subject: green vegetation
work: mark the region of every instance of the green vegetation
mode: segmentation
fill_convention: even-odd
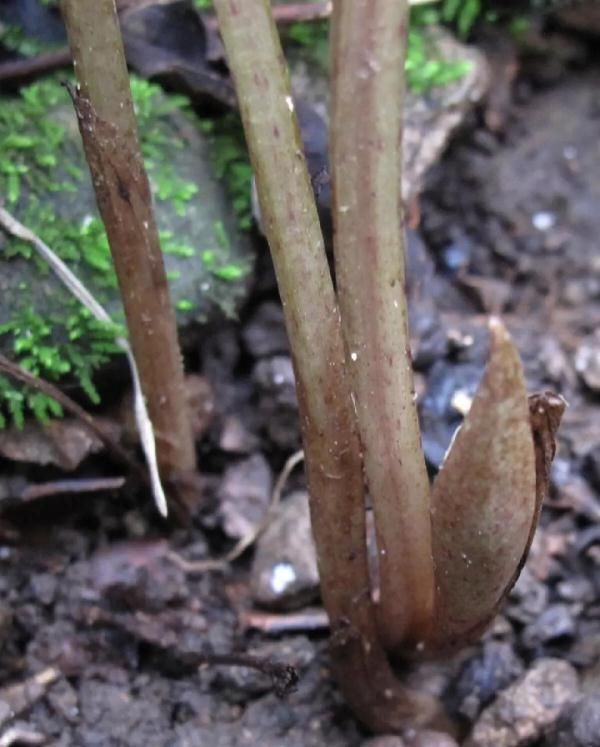
[[[247,151],[241,122],[237,114],[229,114],[218,120],[203,120],[202,125],[203,131],[210,136],[211,148],[211,161],[217,177],[222,180],[228,192],[237,220],[239,228],[247,231],[252,225],[251,191],[252,171]]]
[[[465,34],[469,30],[474,19],[479,13],[479,0],[447,0],[441,8],[426,6],[416,6],[411,13],[411,26],[408,39],[406,62],[407,83],[410,89],[416,93],[422,93],[434,87],[446,85],[462,77],[470,68],[469,61],[449,61],[441,59],[437,53],[435,46],[428,37],[426,27],[434,23],[449,22],[456,26],[461,34]],[[309,60],[322,69],[327,69],[329,60],[329,46],[328,42],[329,24],[327,20],[295,23],[281,34],[284,44],[301,47]]]
[[[66,95],[55,77],[25,88],[20,99],[4,99],[0,108],[0,194],[11,211],[37,234],[86,281],[92,280],[93,288],[106,290],[105,298],[99,293],[101,303],[113,296],[117,284],[104,228],[91,203],[89,212],[80,222],[71,220],[69,206],[81,199],[79,184],[89,176],[81,165],[80,151],[73,138],[67,136],[68,121],[64,118]],[[11,318],[0,318],[0,335],[5,348],[11,349],[13,359],[29,371],[53,382],[68,376],[80,386],[93,403],[99,400],[93,381],[93,372],[120,351],[113,343],[115,330],[93,320],[74,298],[65,305],[63,293],[59,307],[55,299],[57,283],[48,268],[28,243],[0,236],[0,246],[5,259],[15,259],[14,272],[23,278],[22,261],[33,262],[41,280],[35,296],[24,280],[11,300]],[[165,97],[158,86],[132,77],[131,84],[139,126],[143,154],[156,200],[171,203],[178,216],[185,213],[186,205],[198,192],[196,185],[179,177],[171,160],[164,157],[165,147],[183,149],[184,145],[170,125],[168,115],[185,108],[187,102],[181,97]],[[30,392],[5,377],[0,377],[0,428],[9,420],[20,426],[27,412],[32,412],[42,421],[59,413],[59,406],[44,394]],[[165,253],[191,259],[197,253],[184,239],[164,230],[161,234]],[[227,266],[208,269],[222,279],[227,279]],[[192,311],[193,303],[179,304],[180,311]]]
[[[27,35],[20,27],[7,24],[7,25],[0,24],[0,45],[6,49],[26,57],[32,56],[55,49],[60,45],[46,43]]]

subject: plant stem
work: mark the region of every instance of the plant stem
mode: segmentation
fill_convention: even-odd
[[[132,347],[156,437],[158,461],[163,475],[167,477],[195,470],[195,452],[184,389],[183,368],[176,327],[152,206],[152,195],[140,152],[135,118],[122,42],[113,0],[63,0],[61,5],[79,85],[75,102],[83,141],[99,208],[106,229],[118,279]]]
[[[386,646],[393,649],[421,640],[429,625],[433,603],[433,576],[428,478],[423,457],[414,395],[405,292],[404,243],[401,198],[401,136],[404,90],[404,60],[409,4],[406,0],[335,0],[332,18],[332,142],[331,165],[333,188],[334,249],[339,303],[364,456],[365,476],[374,507],[381,600],[379,604],[380,629]]]
[[[431,700],[400,687],[378,642],[373,605],[371,600],[365,542],[365,514],[360,446],[356,431],[340,326],[340,319],[292,102],[284,59],[267,0],[214,0],[220,27],[237,91],[244,128],[257,183],[260,206],[277,276],[294,363],[311,507],[312,525],[317,549],[323,601],[329,615],[333,632],[331,652],[334,675],[358,717],[375,731],[394,731],[410,723],[428,719],[435,707]]]

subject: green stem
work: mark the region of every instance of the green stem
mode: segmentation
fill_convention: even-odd
[[[338,295],[364,456],[365,475],[373,503],[377,538],[380,593],[379,614],[380,630],[387,648],[396,649],[421,640],[430,623],[434,592],[431,541],[429,484],[422,451],[414,394],[405,294],[404,241],[401,202],[401,134],[404,91],[404,62],[409,4],[406,0],[335,0],[332,18],[332,55],[333,87],[331,120],[334,241]]]
[[[333,630],[331,654],[334,674],[357,716],[376,731],[389,731],[429,717],[436,706],[430,700],[407,691],[399,685],[378,642],[373,606],[371,601],[365,543],[365,516],[360,447],[355,427],[340,327],[340,319],[293,107],[284,58],[267,0],[214,0],[220,28],[237,91],[244,128],[257,183],[261,211],[279,286],[294,362],[315,541],[317,549],[323,601],[328,612]]]
[[[118,279],[132,347],[156,437],[159,464],[165,477],[195,470],[195,452],[184,387],[183,368],[176,327],[152,206],[152,195],[140,152],[135,118],[122,42],[113,0],[63,0],[61,6],[79,84],[74,100],[99,210],[105,226]]]

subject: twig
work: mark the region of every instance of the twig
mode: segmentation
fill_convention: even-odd
[[[20,490],[16,490],[5,498],[0,498],[0,511],[37,500],[46,497],[61,494],[93,492],[115,490],[122,488],[125,483],[125,477],[109,477],[107,478],[75,479],[71,480],[59,480],[35,484],[25,484]]]
[[[71,55],[68,46],[54,51],[44,53],[28,58],[7,61],[0,64],[0,81],[29,78],[34,77],[39,74],[46,73],[65,67],[71,62]]]
[[[273,490],[270,503],[260,523],[244,537],[240,539],[232,549],[221,558],[196,561],[188,561],[173,551],[167,553],[167,558],[187,574],[199,574],[211,571],[225,571],[228,565],[236,560],[253,544],[269,525],[275,509],[280,503],[282,491],[292,471],[304,458],[304,452],[300,449],[288,458],[277,480]]]
[[[254,610],[243,610],[238,619],[240,626],[245,630],[257,630],[267,635],[280,635],[284,633],[292,633],[302,631],[317,631],[329,629],[329,621],[326,611],[322,608],[306,608],[297,612],[283,613],[271,613]]]
[[[274,692],[278,697],[283,698],[295,691],[299,677],[296,668],[290,665],[259,658],[252,655],[231,653],[232,654],[200,654],[197,660],[198,664],[234,666],[240,666],[254,669],[270,677],[272,681]]]
[[[118,442],[114,437],[102,428],[90,414],[63,392],[52,384],[32,374],[19,365],[0,354],[0,371],[19,381],[34,390],[39,391],[56,400],[64,409],[78,419],[104,444],[106,448],[131,469],[147,479],[146,473],[135,460]]]
[[[34,675],[25,681],[0,689],[0,701],[7,706],[0,715],[0,728],[16,717],[29,708],[38,700],[44,696],[49,686],[55,682],[60,676],[60,671],[52,666]]]
[[[90,312],[97,320],[109,324],[113,323],[111,317],[83,284],[49,246],[32,231],[18,221],[0,205],[0,225],[12,235],[31,244],[48,263],[59,279],[67,288]],[[159,511],[163,516],[167,516],[167,504],[159,474],[153,428],[149,417],[141,387],[137,365],[130,346],[126,339],[120,336],[115,339],[116,344],[125,352],[130,367],[134,392],[134,408],[139,435],[149,471],[150,481],[155,502]],[[76,415],[84,420],[92,417],[72,402],[85,417],[80,414]],[[72,412],[72,406],[64,406]],[[131,463],[127,456],[127,464]],[[55,399],[62,403],[54,394]]]
[[[42,745],[46,743],[48,738],[45,735],[30,728],[24,724],[16,724],[0,735],[0,747],[11,747],[16,744],[21,745]]]

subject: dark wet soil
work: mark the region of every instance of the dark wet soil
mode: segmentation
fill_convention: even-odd
[[[212,386],[215,415],[201,445],[206,503],[188,529],[164,527],[153,514],[149,497],[127,493],[49,499],[3,516],[0,550],[0,680],[7,687],[49,670],[50,684],[30,686],[22,709],[17,694],[8,699],[26,731],[45,741],[11,742],[62,747],[232,747],[240,745],[358,747],[366,738],[330,682],[324,630],[272,635],[243,627],[243,613],[254,607],[248,587],[249,554],[224,573],[188,574],[170,560],[172,550],[193,561],[217,554],[232,544],[224,532],[219,506],[221,478],[226,468],[258,452],[266,458],[271,481],[299,443],[288,353],[272,272],[263,246],[255,293],[239,324],[226,323],[210,331],[192,354]],[[530,390],[553,388],[571,403],[561,433],[551,495],[525,571],[506,608],[480,645],[430,675],[449,707],[468,727],[493,697],[541,657],[556,656],[574,664],[586,688],[600,681],[600,422],[599,343],[593,332],[600,327],[600,138],[600,68],[569,73],[545,88],[522,90],[502,134],[494,135],[472,122],[430,175],[422,200],[420,234],[411,234],[411,310],[426,455],[435,468],[460,417],[454,394],[473,391],[485,360],[485,315],[502,311],[523,355]],[[233,651],[294,665],[300,677],[296,692],[278,699],[269,677],[252,669],[202,664],[207,655]],[[9,720],[6,691],[0,701],[0,733]],[[301,476],[292,477],[290,488],[301,485]],[[83,468],[97,474],[98,461]]]

